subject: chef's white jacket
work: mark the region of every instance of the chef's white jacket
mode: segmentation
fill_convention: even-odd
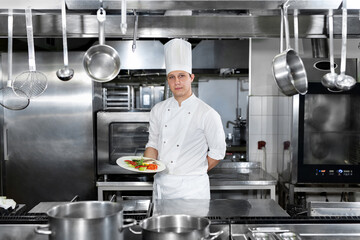
[[[158,160],[162,161],[168,167],[164,171],[155,175],[154,190],[155,198],[169,199],[170,198],[195,198],[206,199],[210,198],[209,181],[207,173],[208,166],[207,155],[213,159],[220,160],[224,158],[226,150],[225,136],[220,115],[213,109],[193,94],[193,95],[181,103],[181,107],[173,97],[161,102],[154,106],[150,113],[150,128],[149,140],[146,147],[151,147],[157,149],[158,153]],[[191,186],[184,186],[189,183]]]

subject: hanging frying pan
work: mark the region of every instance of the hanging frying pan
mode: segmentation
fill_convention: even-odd
[[[298,93],[302,94],[306,94],[308,86],[307,77],[306,71],[303,63],[301,59],[295,50],[290,47],[289,26],[287,16],[288,0],[283,7],[284,14],[283,14],[285,33],[286,46],[286,50],[274,57],[272,64],[273,75],[276,82],[279,88],[285,95],[290,96],[294,95]]]
[[[118,52],[113,48],[105,44],[104,28],[106,17],[106,13],[104,9],[100,8],[97,12],[97,19],[99,23],[99,44],[93,46],[88,49],[84,56],[83,61],[83,66],[87,73],[94,81],[101,82],[107,82],[113,79],[119,74],[120,70],[120,58]]]

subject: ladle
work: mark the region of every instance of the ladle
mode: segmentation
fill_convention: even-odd
[[[343,1],[342,16],[342,40],[341,61],[341,70],[340,75],[336,78],[335,85],[338,88],[342,90],[349,90],[356,85],[356,81],[354,78],[350,76],[345,74],[346,66],[346,51],[347,31],[347,9],[346,0]]]
[[[68,49],[67,44],[66,25],[66,5],[65,0],[63,0],[62,3],[62,7],[61,11],[62,17],[62,22],[63,42],[63,47],[64,63],[64,67],[60,69],[55,73],[60,80],[65,81],[71,80],[74,74],[74,70],[68,67]]]
[[[322,79],[321,82],[323,86],[327,87],[329,91],[336,91],[336,88],[335,83],[338,76],[338,75],[339,74],[335,73],[334,62],[333,43],[333,10],[331,9],[329,9],[329,15],[328,13],[329,23],[329,36],[330,50],[329,48],[330,54],[330,73],[325,74]]]

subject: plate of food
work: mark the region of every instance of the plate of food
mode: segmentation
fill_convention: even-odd
[[[145,157],[139,156],[125,156],[117,159],[116,162],[119,166],[125,169],[136,172],[143,173],[153,173],[160,172],[166,169],[166,168],[165,164],[160,161]]]

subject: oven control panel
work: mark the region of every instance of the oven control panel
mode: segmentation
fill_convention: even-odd
[[[353,176],[353,171],[352,169],[348,169],[339,168],[335,169],[315,169],[315,176],[332,176],[336,177],[336,176],[340,177],[345,176]]]
[[[298,182],[301,183],[360,183],[359,173],[360,171],[360,166],[350,165],[351,166],[341,165],[342,166],[336,165],[319,165],[315,166],[309,165],[303,165],[298,170]],[[308,174],[303,174],[306,172]]]

